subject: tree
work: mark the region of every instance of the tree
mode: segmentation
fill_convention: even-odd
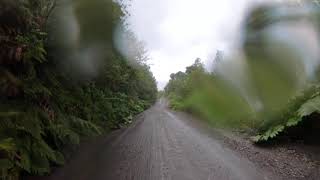
[[[79,44],[67,42],[68,38],[58,41],[60,35],[70,35],[65,29],[61,28],[59,33],[55,33],[57,24],[60,20],[57,15],[60,9],[55,10],[51,20],[47,21],[54,5],[52,0],[36,0],[0,1],[0,32],[4,39],[0,44],[0,120],[0,176],[5,179],[18,179],[21,173],[25,174],[42,175],[50,173],[51,165],[62,165],[64,161],[63,148],[67,146],[78,144],[82,137],[93,136],[118,128],[131,122],[133,116],[148,108],[155,102],[157,94],[156,82],[145,61],[146,53],[142,45],[129,51],[136,55],[130,60],[124,55],[117,51],[113,42],[114,30],[119,23],[121,24],[123,15],[122,8],[112,0],[83,0],[71,2],[75,9],[75,18],[79,23]],[[99,63],[94,70],[94,76],[83,72],[81,68],[77,67],[83,60],[85,51],[87,63]],[[131,40],[138,44],[138,40],[131,34]],[[95,49],[99,50],[87,53],[86,49]],[[61,21],[62,26],[66,25],[65,21]],[[48,13],[43,13],[43,9],[47,9]],[[45,22],[49,22],[50,26],[46,26]],[[134,65],[129,61],[136,61]],[[75,61],[70,63],[70,58]],[[2,7],[6,7],[4,12]]]

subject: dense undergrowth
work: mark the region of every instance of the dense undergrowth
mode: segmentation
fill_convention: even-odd
[[[304,120],[308,120],[310,116],[315,113],[320,113],[320,89],[318,84],[311,85],[304,91],[290,99],[286,107],[272,116],[271,117],[265,114],[257,114],[250,106],[246,100],[240,96],[239,92],[230,88],[228,84],[224,84],[218,77],[205,71],[202,64],[197,61],[191,66],[186,68],[193,71],[180,72],[171,75],[171,79],[165,89],[165,95],[169,100],[169,106],[174,110],[182,110],[192,113],[205,119],[211,124],[219,127],[243,130],[251,133],[253,136],[252,140],[256,142],[266,141],[274,138],[281,133],[288,130],[292,127],[299,125]]]
[[[47,0],[0,0],[0,7],[0,156],[0,179],[19,179],[21,174],[40,175],[50,173],[50,167],[64,164],[63,149],[67,146],[79,143],[83,137],[95,136],[120,127],[131,122],[133,116],[141,112],[152,105],[156,99],[156,82],[145,61],[137,57],[144,57],[143,51],[134,50],[130,51],[140,55],[133,57],[129,62],[127,56],[120,54],[113,44],[113,33],[116,26],[122,23],[124,12],[120,5],[111,0],[103,1],[98,0],[82,1],[77,1],[77,16],[80,26],[79,45],[77,50],[73,47],[67,47],[56,41],[55,33],[51,33],[55,28],[55,22],[54,9],[64,6],[63,1]],[[98,68],[93,75],[88,75],[75,67],[77,61],[73,64],[68,62],[67,56],[70,51],[82,51],[81,46],[90,46],[90,42],[99,41],[103,52],[108,52],[99,55],[100,61]],[[131,32],[123,31],[129,34],[132,40],[138,42]],[[103,34],[102,38],[97,35],[96,28]],[[96,23],[94,29],[90,23]],[[97,56],[92,56],[92,61]]]
[[[285,26],[288,20],[291,23],[298,23],[301,18],[307,21],[319,19],[319,8],[309,4],[305,7],[312,8],[312,13],[311,18],[307,16],[301,17],[293,15],[293,17],[284,15],[278,18],[276,16],[277,7],[269,6],[257,8],[250,13],[245,22],[243,50],[245,55],[245,71],[238,71],[239,64],[233,65],[241,60],[239,58],[232,61],[225,59],[218,52],[215,61],[215,69],[210,72],[206,71],[203,64],[197,59],[193,65],[186,68],[186,72],[179,72],[171,75],[171,79],[165,88],[165,95],[169,98],[171,109],[189,111],[202,117],[216,126],[221,126],[227,128],[240,129],[251,133],[253,141],[258,142],[267,141],[275,137],[284,132],[288,132],[292,127],[300,125],[302,121],[308,120],[312,114],[320,113],[320,86],[318,82],[318,74],[314,73],[311,81],[307,76],[303,62],[312,56],[302,57],[297,49],[293,48],[292,42],[284,38],[276,38],[272,39],[273,28],[279,28],[282,22]],[[303,42],[296,40],[299,43],[297,47],[301,46],[299,50],[303,49]],[[318,119],[314,120],[314,124],[320,124]],[[289,12],[295,12],[292,6]],[[298,6],[300,11],[304,6]],[[288,8],[285,6],[279,8]]]

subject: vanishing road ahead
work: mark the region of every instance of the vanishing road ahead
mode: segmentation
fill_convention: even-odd
[[[85,145],[77,155],[63,168],[59,169],[48,179],[53,180],[259,180],[268,179],[263,172],[258,169],[248,160],[239,156],[237,153],[226,147],[212,134],[208,133],[204,126],[197,125],[191,118],[188,121],[188,116],[180,113],[174,113],[167,109],[164,100],[162,100],[145,112],[138,116],[135,122],[128,128],[117,132],[110,135],[106,138],[98,140],[94,143]]]

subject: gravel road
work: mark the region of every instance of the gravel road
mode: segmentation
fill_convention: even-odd
[[[164,101],[160,100],[157,104],[137,117],[137,119],[131,126],[93,144],[89,145],[85,148],[69,163],[64,167],[58,170],[51,176],[45,179],[56,180],[69,180],[73,179],[80,180],[252,180],[277,179],[267,175],[263,170],[256,167],[249,160],[242,157],[236,152],[223,145],[219,141],[202,129],[185,121],[182,116],[167,109]]]

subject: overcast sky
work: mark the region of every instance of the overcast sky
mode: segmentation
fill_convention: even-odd
[[[249,7],[259,0],[132,0],[129,9],[130,16],[128,20],[132,29],[137,35],[140,40],[144,41],[148,50],[150,58],[151,69],[158,82],[158,86],[161,90],[170,78],[170,74],[179,71],[184,71],[186,66],[191,65],[197,57],[201,58],[204,63],[208,63],[208,60],[213,59],[217,50],[221,50],[227,54],[237,47],[237,43],[240,37],[241,23]]]

